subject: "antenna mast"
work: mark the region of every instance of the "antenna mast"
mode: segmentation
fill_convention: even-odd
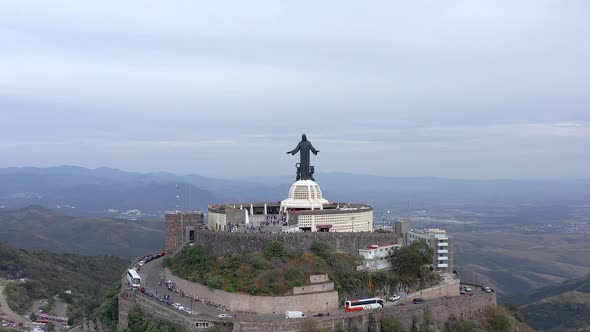
[[[176,184],[176,212],[177,214],[180,210],[180,185],[178,184]]]

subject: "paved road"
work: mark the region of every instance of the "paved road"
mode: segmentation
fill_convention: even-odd
[[[63,317],[67,317],[67,303],[61,299],[58,295],[55,295],[54,297],[55,303],[54,314],[57,316]]]
[[[179,294],[169,291],[163,286],[158,285],[160,277],[164,273],[164,269],[161,265],[163,260],[160,258],[150,262],[141,267],[140,271],[138,271],[141,277],[141,286],[150,291],[159,295],[170,295],[175,303],[180,303],[182,306],[190,308],[192,307],[193,315],[204,314],[210,315],[216,317],[220,314],[225,313],[229,314],[233,316],[235,313],[228,312],[200,302],[193,301],[189,298],[183,297]]]
[[[159,286],[160,277],[164,272],[162,265],[162,259],[157,259],[146,264],[140,269],[139,273],[142,279],[141,286],[159,295],[168,295],[172,296],[174,302],[179,303],[183,306],[190,308],[192,306],[193,315],[197,315],[202,314],[215,317],[222,313],[226,313],[241,319],[254,320],[279,319],[283,319],[283,313],[273,315],[269,314],[244,314],[227,311],[223,311],[218,308],[196,301],[192,301],[188,298],[183,297],[176,293],[168,291],[164,286]],[[385,307],[390,307],[412,305],[412,298],[408,299],[404,299],[394,302],[385,301]],[[459,296],[475,296],[484,294],[480,288],[472,286],[474,292]],[[334,312],[330,312],[330,316],[352,315],[350,313],[345,313],[343,308]],[[425,303],[433,303],[441,301],[447,301],[447,298],[435,298],[433,299],[427,299]]]
[[[4,293],[5,285],[0,285],[0,311],[2,312],[2,316],[6,317],[9,320],[11,320],[17,323],[24,323],[25,321],[23,317],[17,313],[16,313],[12,310],[8,304],[4,295]]]

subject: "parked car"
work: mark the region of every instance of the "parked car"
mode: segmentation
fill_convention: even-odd
[[[492,293],[492,289],[491,288],[486,286],[487,287],[483,287],[484,292],[488,293]]]
[[[183,308],[181,307],[183,306],[179,303],[173,303],[172,306],[177,309]]]
[[[389,301],[394,302],[399,300],[402,298],[399,295],[395,294],[387,299],[389,299]]]
[[[466,294],[465,289],[461,288],[460,290],[460,294],[463,295],[465,295]]]
[[[425,302],[426,301],[422,298],[414,298],[413,301],[414,304],[420,304]]]
[[[285,318],[289,319],[296,318],[305,318],[306,316],[303,312],[299,311],[286,311],[285,314]]]
[[[472,292],[472,288],[470,286],[466,286],[465,289],[466,292]]]
[[[181,310],[189,314],[190,316],[192,313],[192,309],[185,307],[184,306]]]
[[[218,317],[221,318],[231,318],[232,316],[228,314],[219,314]]]

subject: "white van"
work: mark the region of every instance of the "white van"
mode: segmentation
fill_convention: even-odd
[[[300,311],[286,311],[285,313],[285,317],[286,319],[293,318],[304,318],[306,317],[304,313]]]

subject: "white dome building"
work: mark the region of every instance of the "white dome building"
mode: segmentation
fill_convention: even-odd
[[[287,199],[281,201],[280,211],[285,212],[290,209],[320,210],[323,210],[324,204],[329,204],[329,201],[323,198],[321,190],[317,182],[310,180],[299,180],[293,183],[289,191],[289,195]]]

